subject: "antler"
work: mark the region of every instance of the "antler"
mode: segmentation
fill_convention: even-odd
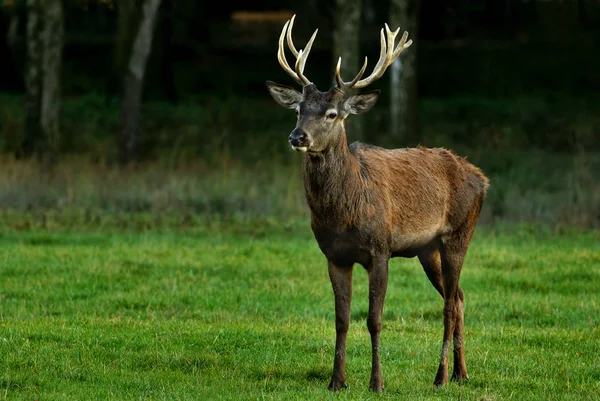
[[[393,32],[391,32],[386,22],[385,26],[386,36],[382,27],[380,35],[381,48],[379,59],[372,73],[368,77],[360,80],[365,71],[367,66],[367,56],[362,67],[362,68],[352,81],[348,82],[343,81],[340,74],[341,60],[341,56],[338,60],[335,76],[337,83],[338,89],[355,89],[364,88],[382,76],[389,65],[390,65],[399,57],[402,52],[412,44],[412,40],[408,40],[408,32],[404,32],[397,47],[394,50],[394,42],[400,28]]]
[[[304,50],[298,51],[294,46],[291,35],[295,17],[297,15],[293,15],[291,19],[284,24],[279,40],[279,46],[277,56],[279,62],[282,68],[297,82],[302,86],[311,84],[311,81],[303,75],[305,64],[313,43],[318,31],[318,29],[313,33]],[[295,71],[290,67],[285,57],[284,38],[287,38],[287,43],[290,50],[296,58],[295,66]]]

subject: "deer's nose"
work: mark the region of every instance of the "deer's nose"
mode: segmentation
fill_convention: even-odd
[[[296,130],[293,130],[288,139],[291,145],[298,147],[303,147],[309,145],[308,136],[303,130],[299,129],[294,129]]]

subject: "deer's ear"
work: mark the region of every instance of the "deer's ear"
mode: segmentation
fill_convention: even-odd
[[[302,100],[303,97],[301,93],[294,89],[290,87],[278,84],[274,82],[270,81],[266,81],[267,88],[270,94],[277,103],[284,107],[291,109],[295,109]]]
[[[374,90],[352,96],[344,102],[344,112],[350,114],[360,114],[365,112],[371,109],[375,104],[380,94],[380,90]]]

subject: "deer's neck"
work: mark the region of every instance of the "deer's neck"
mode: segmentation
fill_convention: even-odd
[[[306,154],[303,159],[303,176],[307,202],[315,218],[321,220],[346,226],[352,225],[354,220],[359,216],[361,204],[365,201],[364,181],[361,175],[361,167],[359,161],[349,150],[345,133],[339,140],[322,153],[316,155]]]

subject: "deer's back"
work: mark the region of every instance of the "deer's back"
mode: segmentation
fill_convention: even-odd
[[[385,221],[380,222],[385,226],[391,251],[400,251],[421,246],[438,236],[452,232],[463,224],[472,208],[483,200],[488,184],[488,180],[477,167],[446,149],[440,148],[410,148],[389,150],[377,147],[356,145],[350,147],[365,172],[365,182],[376,195],[371,198],[378,200],[378,206]]]

